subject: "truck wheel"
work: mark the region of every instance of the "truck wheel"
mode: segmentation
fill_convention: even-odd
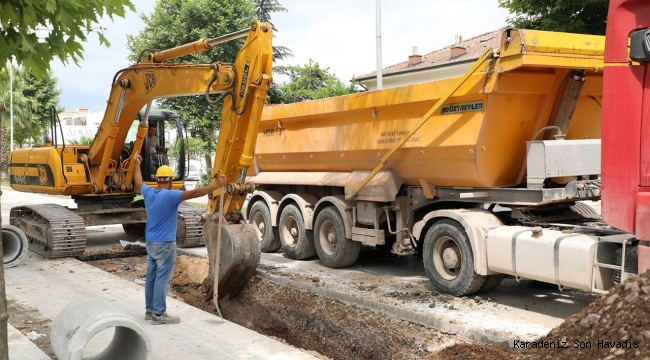
[[[505,276],[504,274],[497,274],[493,275],[487,275],[486,278],[484,285],[476,292],[481,293],[488,292],[493,290],[500,285],[503,280]]]
[[[288,204],[283,210],[280,217],[279,229],[279,237],[286,255],[290,258],[296,260],[301,260],[310,258],[316,255],[313,239],[313,232],[305,229],[303,217],[298,207],[293,204]]]
[[[436,222],[428,231],[424,240],[424,266],[430,280],[436,288],[442,292],[456,296],[465,296],[476,292],[485,284],[486,277],[474,273],[473,253],[467,236],[461,224],[453,220],[446,219]]]
[[[355,263],[360,253],[361,243],[346,238],[344,223],[339,212],[333,205],[322,210],[317,217],[314,228],[314,242],[319,259],[328,267],[335,268],[347,267]]]
[[[146,223],[128,223],[126,224],[122,224],[124,232],[130,235],[139,236],[144,237],[146,228]],[[140,199],[132,202],[131,204],[131,208],[145,208],[144,199]]]
[[[265,253],[278,251],[282,245],[279,238],[278,229],[273,227],[272,224],[270,210],[264,201],[256,201],[251,207],[249,218],[249,223],[255,228],[260,244],[260,250]]]

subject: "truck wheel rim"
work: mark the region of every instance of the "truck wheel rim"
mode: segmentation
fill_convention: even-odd
[[[329,220],[325,220],[322,224],[320,228],[319,235],[319,240],[322,250],[328,255],[333,255],[337,249],[338,243],[338,235],[335,228],[333,223]]]
[[[462,263],[462,257],[458,246],[454,240],[447,236],[443,236],[436,241],[433,251],[433,261],[435,269],[440,276],[445,280],[451,281],[457,278],[460,272]]]
[[[300,232],[295,218],[291,216],[288,216],[285,221],[282,228],[282,236],[284,240],[287,245],[293,248],[297,246],[298,240],[300,237]]]
[[[262,213],[258,211],[253,216],[252,222],[259,239],[260,243],[264,240],[265,230],[265,226],[264,217]]]

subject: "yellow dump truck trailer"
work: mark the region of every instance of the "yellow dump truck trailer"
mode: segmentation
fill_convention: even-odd
[[[578,201],[600,199],[600,143],[604,37],[512,29],[502,32],[500,48],[489,51],[470,68],[465,76],[294,104],[265,107],[255,150],[256,174],[250,178],[258,186],[247,206],[248,219],[258,231],[263,251],[274,251],[283,246],[287,255],[297,260],[318,256],[325,266],[344,267],[355,263],[362,243],[377,246],[390,246],[394,254],[407,255],[422,251],[427,274],[436,287],[450,294],[463,295],[494,289],[506,275],[555,283],[559,286],[590,290],[606,290],[621,273],[615,269],[616,257],[623,250],[620,243],[606,241],[608,236],[628,236],[604,226],[595,210]]]

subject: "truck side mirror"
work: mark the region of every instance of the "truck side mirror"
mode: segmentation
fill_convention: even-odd
[[[643,29],[632,32],[630,36],[630,59],[636,62],[643,63],[647,62],[650,58],[650,29]]]

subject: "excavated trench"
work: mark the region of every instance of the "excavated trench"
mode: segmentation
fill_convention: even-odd
[[[220,301],[220,308],[225,319],[303,350],[319,358],[327,359],[433,359],[440,355],[437,351],[451,345],[466,341],[451,333],[432,327],[424,326],[397,318],[388,314],[349,304],[335,298],[320,295],[315,292],[290,286],[275,281],[261,270],[256,274],[238,296],[232,299],[225,298]],[[204,301],[205,297],[201,284],[208,271],[207,259],[179,255],[171,285],[171,296],[186,303],[216,315],[213,303]],[[87,263],[136,283],[143,285],[146,268],[146,258],[141,256],[89,261]],[[499,359],[508,357],[495,348],[478,345],[467,344],[470,350],[460,352],[465,355],[469,351],[477,357],[489,357],[497,353]]]

